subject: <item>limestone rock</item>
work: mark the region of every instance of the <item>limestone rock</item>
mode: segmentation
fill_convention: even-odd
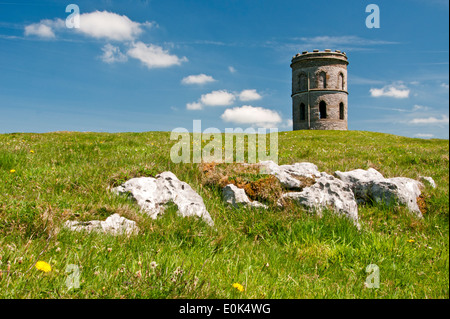
[[[213,227],[214,223],[204,204],[202,197],[193,190],[190,185],[180,180],[171,172],[163,172],[154,178],[150,177],[133,178],[112,190],[118,194],[123,193],[129,193],[137,202],[141,209],[155,219],[164,213],[166,203],[173,202],[178,208],[178,214],[183,217],[194,216],[200,217],[208,224]]]
[[[423,181],[427,182],[432,188],[436,188],[437,187],[435,182],[432,177],[424,176],[420,176],[420,179]]]
[[[272,161],[262,161],[258,164],[262,167],[262,173],[270,174],[276,177],[280,182],[283,186],[289,189],[301,188],[305,186],[303,182],[295,177],[313,178],[322,176],[318,170],[317,166],[311,163],[306,162],[302,163],[297,163],[290,165],[278,165]]]
[[[371,201],[372,195],[371,188],[374,182],[380,182],[385,180],[384,176],[376,170],[372,168],[367,169],[369,170],[357,169],[351,171],[345,172],[336,171],[335,174],[339,179],[348,184],[349,184],[353,191],[355,196],[358,203],[362,204]]]
[[[320,178],[316,179],[316,183],[312,186],[306,187],[300,192],[295,192],[285,193],[280,200],[280,204],[284,199],[289,198],[294,200],[299,204],[320,214],[324,208],[330,208],[339,214],[347,217],[354,221],[355,225],[359,228],[358,217],[358,207],[353,193],[348,184],[328,174],[324,174]]]
[[[126,234],[128,235],[139,232],[139,230],[135,222],[120,216],[119,214],[113,214],[104,221],[94,220],[85,222],[75,221],[66,221],[65,226],[67,228],[74,231],[101,232],[108,233],[114,235]]]
[[[335,175],[351,187],[359,203],[365,203],[369,202],[384,203],[388,205],[401,204],[407,206],[409,210],[415,213],[418,217],[422,217],[422,214],[417,203],[417,199],[420,195],[423,184],[413,179],[402,177],[388,178],[384,178],[382,174],[372,168],[366,170],[359,169],[347,172],[335,172]]]
[[[251,201],[246,194],[244,189],[239,188],[233,184],[229,184],[223,188],[223,198],[224,202],[225,202],[232,205],[237,208],[241,206],[247,206],[256,207],[267,208],[267,206],[257,201]]]

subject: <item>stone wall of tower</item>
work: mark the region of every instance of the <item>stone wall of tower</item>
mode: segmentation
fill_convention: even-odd
[[[347,65],[348,63],[346,55],[338,51],[334,52],[327,50],[324,52],[317,52],[298,54],[292,60],[292,82],[293,122],[294,130],[312,129],[325,130],[348,130],[348,106],[347,77]],[[321,115],[321,103],[325,105],[326,116]],[[308,108],[310,112],[308,116]]]

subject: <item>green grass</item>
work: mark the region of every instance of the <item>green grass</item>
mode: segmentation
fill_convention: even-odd
[[[170,160],[170,133],[160,132],[111,134],[91,133],[3,134],[0,140],[0,298],[449,298],[449,140],[422,140],[377,133],[354,131],[298,131],[279,133],[279,163],[284,164],[306,161],[315,163],[321,171],[332,172],[373,167],[387,177],[403,176],[418,179],[419,175],[432,176],[438,186],[435,190],[428,186],[423,192],[427,209],[422,220],[415,218],[403,207],[359,206],[359,212],[362,228],[359,232],[350,221],[326,213],[321,219],[297,207],[286,209],[272,208],[268,210],[234,209],[223,205],[219,188],[202,184],[202,173],[197,164],[173,164]],[[136,204],[122,196],[115,196],[108,189],[136,176],[153,176],[167,170],[174,172],[180,180],[187,181],[202,197],[216,225],[213,229],[198,219],[177,217],[175,207],[170,207],[162,218],[154,220],[140,213]],[[75,233],[65,230],[62,226],[67,219],[87,220],[103,219],[115,212],[136,221],[141,230],[139,235],[130,237]],[[369,289],[364,286],[368,264],[376,264],[380,269],[380,289]],[[66,280],[70,274],[65,271],[69,263],[80,267],[80,288],[67,290]],[[32,267],[38,259],[51,263],[52,272],[44,273]],[[231,286],[236,281],[245,287],[245,292],[239,292]]]

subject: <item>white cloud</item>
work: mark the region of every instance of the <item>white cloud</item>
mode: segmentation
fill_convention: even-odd
[[[186,104],[186,108],[189,110],[200,110],[204,107],[203,106],[201,103],[195,102],[191,102],[193,103],[188,103]]]
[[[239,99],[242,101],[249,101],[258,100],[262,98],[262,96],[254,89],[250,89],[246,90],[243,90],[239,95]]]
[[[441,86],[442,87],[446,89],[449,89],[449,84],[447,83],[442,83]]]
[[[133,43],[131,47],[127,52],[128,55],[141,61],[145,65],[149,68],[160,68],[169,67],[175,65],[179,65],[183,62],[187,61],[187,57],[180,58],[175,55],[172,55],[162,48],[156,45],[150,44],[146,45],[145,43],[141,42],[136,42],[138,43]]]
[[[229,66],[228,69],[230,73],[236,73],[237,71],[233,66]]]
[[[431,138],[435,135],[431,134],[423,133],[417,133],[419,134],[415,134],[414,137],[423,138]]]
[[[127,41],[134,40],[138,35],[142,33],[142,26],[150,26],[153,24],[149,22],[141,23],[135,22],[131,20],[126,16],[106,11],[97,11],[93,12],[80,14],[80,28],[75,29],[75,30],[92,37],[97,38],[104,38],[109,40],[122,41]]]
[[[284,128],[291,129],[292,131],[293,125],[293,120],[291,119],[286,119],[288,120],[284,120],[282,124],[278,126],[282,127],[280,128]]]
[[[118,41],[131,41],[137,38],[143,31],[143,27],[150,27],[156,24],[152,22],[148,22],[141,23],[133,21],[126,16],[106,11],[93,11],[95,12],[84,13],[80,15],[80,27],[72,29],[79,33],[98,39],[104,39]],[[42,20],[38,23],[30,24],[25,27],[25,35],[36,35],[45,38],[55,38],[55,31],[65,29],[65,22],[61,19],[57,18],[52,20]]]
[[[98,39],[105,39],[115,41],[126,41],[126,45],[128,49],[127,53],[122,53],[119,47],[108,44],[104,45],[102,49],[103,53],[100,57],[105,63],[124,62],[128,60],[127,55],[140,61],[149,68],[163,68],[180,64],[187,61],[186,57],[181,58],[168,52],[161,47],[153,44],[146,44],[142,42],[133,42],[143,31],[143,27],[151,27],[157,24],[153,22],[148,22],[141,23],[133,21],[126,16],[106,11],[97,11],[93,12],[80,14],[80,28],[73,28],[74,32]],[[67,29],[64,20],[57,18],[52,20],[42,20],[38,23],[36,23],[25,26],[25,36],[34,35],[49,39],[56,37],[55,31]]]
[[[234,103],[237,98],[241,101],[249,101],[258,100],[263,97],[258,93],[256,89],[246,89],[239,93],[233,92],[229,92],[226,90],[221,90],[213,91],[207,94],[203,94],[197,102],[189,103],[186,105],[188,110],[198,110],[203,108],[203,106],[228,106]]]
[[[204,74],[200,74],[198,75],[191,75],[186,77],[182,79],[182,83],[185,84],[189,85],[192,84],[199,84],[199,85],[208,83],[216,81],[212,76],[209,76]]]
[[[29,36],[30,35],[34,35],[45,38],[54,38],[55,36],[54,32],[53,32],[52,28],[46,25],[37,23],[38,24],[32,24],[25,27],[25,35]]]
[[[245,105],[241,107],[237,107],[225,110],[221,117],[225,122],[230,122],[238,124],[246,124],[254,126],[262,127],[266,128],[275,127],[282,122],[280,115],[275,111],[274,111],[260,107],[254,107],[249,105]]]
[[[437,117],[419,118],[415,118],[409,121],[410,124],[449,124],[449,119],[447,116],[443,115],[441,119],[435,118]]]
[[[416,111],[428,111],[430,108],[427,106],[418,105],[414,105],[412,110],[413,112]]]
[[[64,27],[64,21],[58,18],[58,19],[51,20],[47,19],[42,20],[38,23],[36,23],[25,26],[25,30],[24,32],[26,36],[34,35],[39,37],[51,39],[49,38],[55,38],[56,36],[54,30],[55,29],[59,29]]]
[[[211,93],[205,94],[201,96],[200,101],[203,105],[212,106],[227,106],[232,104],[235,100],[235,95],[225,90],[219,90],[217,91],[212,91]]]
[[[405,85],[401,83],[396,83],[398,84],[387,85],[380,89],[374,88],[370,89],[371,96],[374,97],[383,97],[404,98],[408,98],[410,93],[410,91]]]
[[[107,44],[102,48],[103,54],[100,58],[106,63],[124,62],[128,60],[127,56],[121,52],[119,47],[114,46],[110,44]]]
[[[326,49],[327,48],[331,49],[336,48],[345,51],[369,50],[374,46],[398,44],[398,42],[387,41],[361,37],[352,35],[336,36],[326,36],[302,37],[296,37],[288,39],[282,42],[274,41],[266,41],[266,46],[285,50],[291,52],[295,52],[302,48],[302,50]]]
[[[295,38],[301,41],[303,45],[316,46],[317,48],[326,47],[341,47],[347,45],[376,45],[397,44],[397,42],[370,39],[358,37],[358,36],[349,35],[347,36],[323,36],[307,37]]]

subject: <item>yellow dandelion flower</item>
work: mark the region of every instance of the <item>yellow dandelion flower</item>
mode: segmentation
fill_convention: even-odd
[[[47,273],[51,271],[51,267],[50,264],[49,264],[44,261],[38,261],[35,266],[37,269]]]
[[[240,284],[239,283],[235,283],[231,286],[234,288],[241,292],[245,291],[244,290],[244,287]]]
[[[15,169],[11,169],[10,172],[11,173],[15,173],[17,171]]]
[[[35,153],[34,150],[30,150],[30,153]]]
[[[407,240],[407,242],[412,243],[416,241],[412,239],[408,239],[410,240]]]

